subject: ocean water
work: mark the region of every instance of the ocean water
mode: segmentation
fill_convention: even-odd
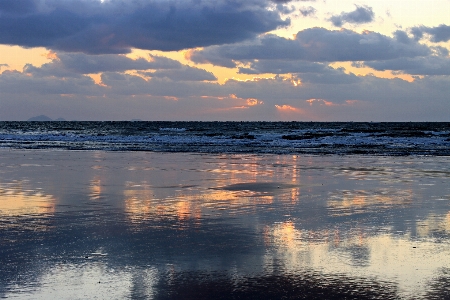
[[[443,156],[450,155],[450,123],[385,123],[327,122],[323,123],[311,122],[0,122],[0,147],[7,148],[35,149],[99,150],[118,151],[196,152],[201,153],[249,153],[272,154],[343,154],[398,155],[424,155]]]
[[[0,122],[0,298],[13,299],[306,299],[450,299],[450,123],[361,123],[241,122]]]

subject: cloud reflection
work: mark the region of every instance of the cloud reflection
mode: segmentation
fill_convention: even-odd
[[[7,254],[0,257],[1,296],[8,296],[28,287],[25,298],[59,297],[67,288],[67,295],[85,295],[100,298],[109,293],[115,298],[176,298],[182,291],[198,297],[194,287],[208,289],[211,300],[220,290],[225,295],[256,295],[268,287],[275,291],[273,299],[286,295],[279,287],[308,292],[327,291],[335,292],[338,287],[356,287],[359,293],[383,292],[378,283],[388,282],[392,298],[425,297],[431,283],[447,282],[450,258],[448,235],[450,221],[448,174],[431,171],[449,167],[444,159],[436,163],[433,158],[381,158],[379,162],[374,157],[211,155],[105,152],[70,152],[70,160],[65,152],[35,152],[14,156],[18,163],[11,167],[11,173],[0,173],[0,185],[0,219],[5,243],[0,243],[0,251]],[[44,175],[30,165],[20,164],[20,159],[29,160],[30,156],[37,160],[54,160]],[[52,224],[44,230],[35,230],[42,220]],[[397,180],[405,172],[412,174],[407,181]],[[10,161],[13,154],[6,152],[0,159]],[[377,162],[384,165],[384,169],[366,166]],[[347,173],[352,168],[364,173]],[[312,285],[301,285],[307,278]],[[116,291],[107,290],[111,286],[118,286]]]
[[[41,191],[42,190],[28,189],[26,182],[14,182],[13,184],[7,185],[0,185],[0,216],[16,217],[21,216],[44,215],[54,213],[56,199],[51,195],[46,194]]]
[[[344,190],[331,193],[328,203],[329,210],[332,215],[336,216],[351,215],[351,214],[364,213],[371,211],[376,211],[382,209],[386,209],[394,207],[403,207],[411,205],[413,202],[413,194],[411,190],[381,189],[376,190]]]

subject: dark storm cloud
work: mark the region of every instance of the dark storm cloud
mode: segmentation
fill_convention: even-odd
[[[351,12],[343,12],[339,15],[335,15],[330,18],[330,20],[333,24],[335,26],[339,27],[343,25],[345,23],[350,23],[359,24],[372,22],[374,18],[374,13],[371,7],[365,6],[356,6],[355,10]]]
[[[64,1],[50,0],[20,0],[18,4],[11,0],[1,0],[0,5],[0,43],[29,47],[42,46],[47,48],[72,52],[82,52],[95,54],[108,53],[127,53],[132,48],[136,48],[168,51],[227,43],[232,43],[255,37],[257,35],[290,24],[290,20],[282,20],[278,12],[267,8],[274,4],[267,0],[237,0],[201,1],[195,0],[189,1],[175,0],[169,1],[145,0],[127,1],[123,0],[109,1],[86,0],[82,1],[68,0]]]
[[[430,35],[430,41],[435,43],[442,42],[446,42],[450,40],[450,26],[442,24],[436,27],[424,27],[426,26],[412,27],[411,32],[417,40],[423,38],[424,34],[425,33]]]
[[[294,40],[272,35],[266,35],[252,42],[230,45],[214,46],[191,52],[190,57],[194,62],[203,63],[208,62],[227,67],[235,67],[237,61],[246,62],[254,60],[302,60],[316,62],[385,60],[404,57],[428,56],[432,51],[426,46],[418,43],[412,39],[406,39],[400,34],[393,38],[374,32],[357,33],[349,30],[332,31],[322,28],[311,28],[298,32]]]

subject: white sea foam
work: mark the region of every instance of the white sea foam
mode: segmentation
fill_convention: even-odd
[[[450,123],[381,123],[377,124],[365,123],[317,123],[237,122],[93,122],[71,122],[43,123],[38,126],[33,122],[0,122],[0,147],[37,149],[38,148],[56,148],[86,150],[96,149],[100,150],[190,152],[215,153],[266,153],[353,154],[400,155],[450,155]]]
[[[186,128],[159,128],[160,131],[165,131],[178,132],[182,132],[186,131]]]

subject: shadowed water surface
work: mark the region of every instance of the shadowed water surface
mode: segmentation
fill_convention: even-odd
[[[181,121],[171,122],[97,122],[90,121],[80,122],[76,121],[66,122],[0,122],[0,148],[21,149],[51,149],[86,150],[175,152],[220,153],[287,154],[364,154],[397,156],[420,155],[450,156],[450,122],[268,122],[185,122]]]
[[[444,299],[449,297],[450,275],[450,161],[448,157],[317,156],[277,155],[229,155],[83,151],[15,151],[2,150],[0,155],[0,295],[5,298],[36,299],[127,299]]]

